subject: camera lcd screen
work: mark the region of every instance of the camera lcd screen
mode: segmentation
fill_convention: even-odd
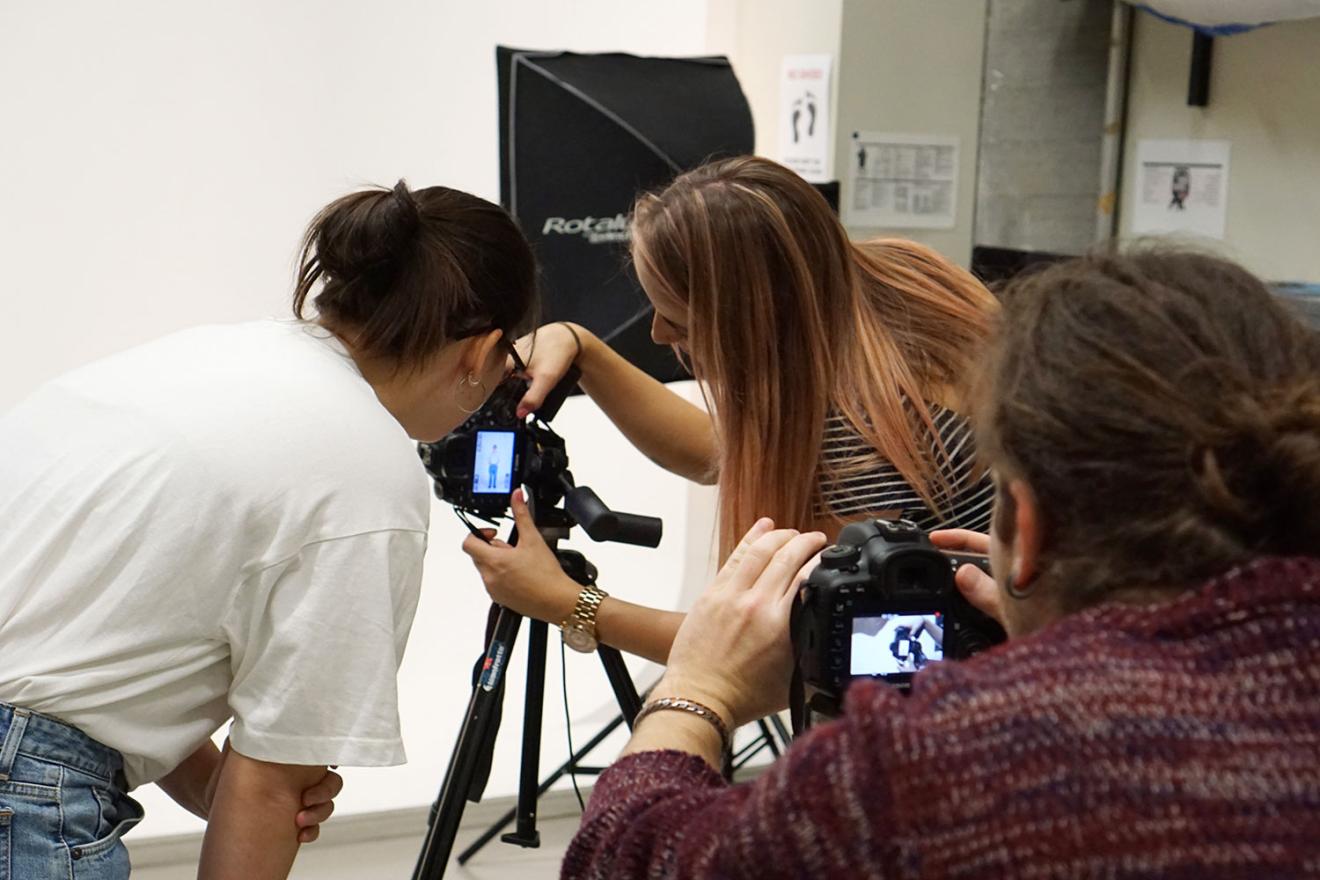
[[[508,494],[512,492],[513,466],[515,446],[515,433],[511,431],[479,430],[477,434],[472,488],[473,494]]]
[[[884,676],[914,673],[929,663],[943,659],[944,623],[943,614],[938,612],[918,613],[891,613],[855,617],[852,622],[850,675]]]

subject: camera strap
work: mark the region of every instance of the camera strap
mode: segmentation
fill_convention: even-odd
[[[795,738],[805,731],[807,722],[805,699],[805,690],[801,664],[802,647],[798,634],[798,626],[801,613],[802,602],[799,596],[793,603],[790,614],[790,626],[793,666],[789,689],[789,708],[792,731]]]
[[[460,520],[473,535],[487,544],[492,544],[492,539],[486,536],[482,530],[474,524],[464,511],[457,507],[452,508]]]

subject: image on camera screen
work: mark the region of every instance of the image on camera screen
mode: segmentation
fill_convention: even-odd
[[[850,674],[878,676],[913,673],[931,662],[942,660],[944,656],[943,647],[944,630],[942,614],[937,612],[925,613],[892,613],[854,618],[852,624]]]
[[[509,494],[512,490],[512,476],[515,441],[515,433],[511,431],[498,431],[478,430],[477,435],[473,479],[473,494]]]

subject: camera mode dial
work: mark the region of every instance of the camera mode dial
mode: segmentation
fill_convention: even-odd
[[[859,546],[840,544],[831,546],[822,552],[820,565],[824,568],[830,570],[855,570],[861,558],[861,551]]]

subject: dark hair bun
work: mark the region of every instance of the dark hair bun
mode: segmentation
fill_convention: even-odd
[[[1218,519],[1261,550],[1282,555],[1315,553],[1320,546],[1320,527],[1314,514],[1315,499],[1320,498],[1320,379],[1304,381],[1261,400],[1242,395],[1226,402],[1217,415],[1217,436],[1200,450],[1193,462],[1200,494]]]
[[[510,339],[534,315],[537,290],[536,266],[531,248],[512,217],[502,207],[470,194],[437,185],[411,191],[402,179],[391,189],[375,188],[341,197],[318,213],[304,235],[293,302],[293,314],[302,319],[306,303],[320,284],[314,300],[318,321],[353,336],[356,352],[411,367],[419,367],[446,342],[497,329]]]
[[[348,283],[370,273],[383,274],[396,268],[398,263],[406,258],[415,242],[420,223],[418,204],[402,178],[391,190],[380,189],[357,193],[338,200],[327,210],[320,226],[315,244],[321,267],[332,278]]]

